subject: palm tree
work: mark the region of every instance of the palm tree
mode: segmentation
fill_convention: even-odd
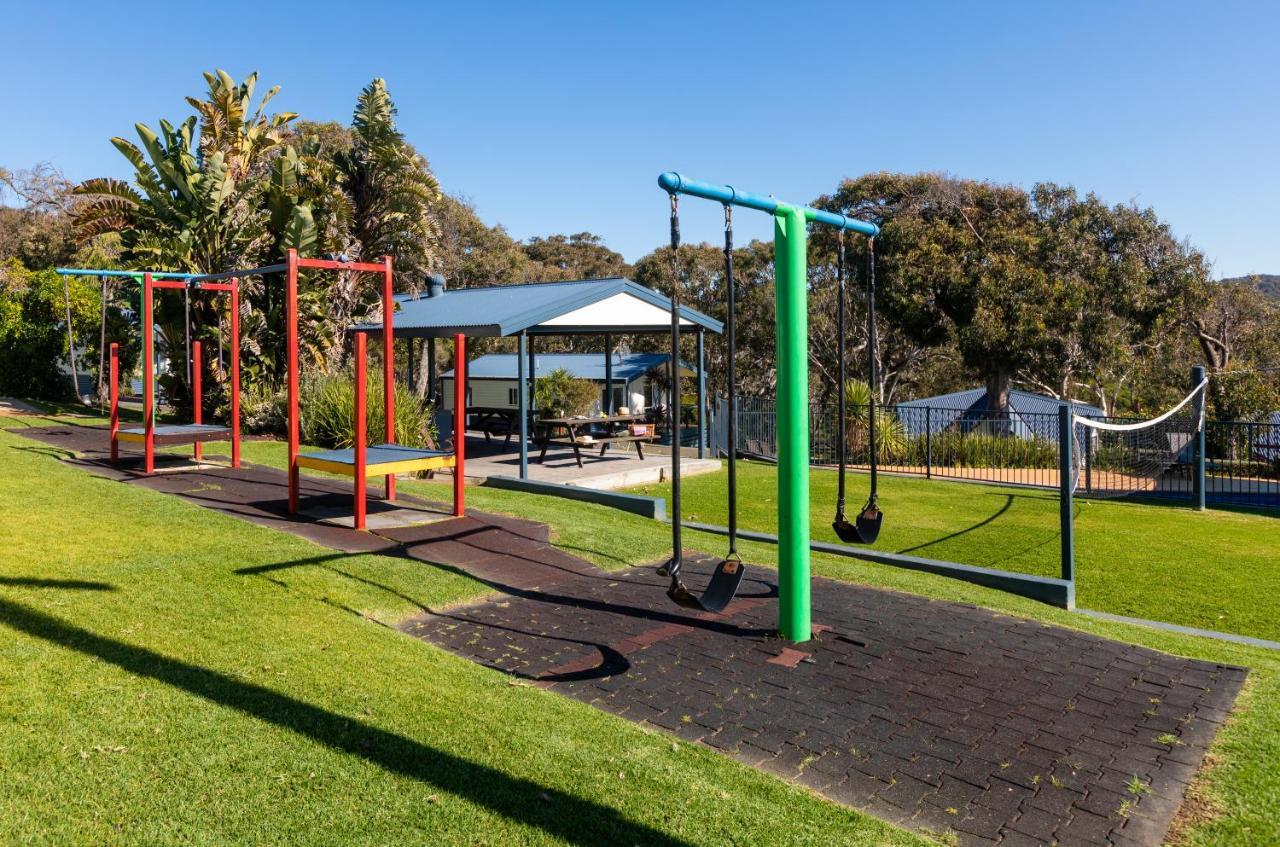
[[[226,72],[205,73],[207,99],[186,98],[197,113],[176,126],[166,120],[159,121],[159,132],[140,122],[135,127],[141,146],[118,136],[110,141],[134,168],[132,183],[112,178],[90,178],[74,189],[85,201],[77,210],[74,229],[82,241],[110,231],[121,234],[122,262],[128,266],[203,273],[256,265],[279,240],[271,232],[272,217],[264,201],[266,179],[273,153],[283,144],[295,113],[267,114],[264,109],[280,88],[273,88],[253,107],[257,73],[238,85]],[[264,315],[272,310],[260,281],[246,279],[242,304],[249,358],[245,365],[252,374],[262,367],[252,356],[272,341],[261,330],[271,323]],[[158,338],[172,361],[182,361],[183,313],[175,298],[161,298],[157,305]],[[193,305],[194,325],[212,327],[225,321],[225,304],[203,298]],[[306,241],[306,228],[297,226],[299,215],[289,210],[284,219],[295,226],[284,230],[289,236]],[[185,367],[178,382],[185,385]]]

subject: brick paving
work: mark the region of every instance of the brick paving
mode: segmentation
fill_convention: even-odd
[[[490,584],[501,595],[469,606],[424,614],[405,623],[404,631],[486,665],[716,750],[910,829],[950,833],[960,845],[1160,845],[1187,788],[1244,681],[1246,669],[1180,658],[975,607],[821,579],[813,580],[815,640],[792,646],[775,637],[776,591],[771,570],[751,569],[736,600],[719,616],[675,608],[664,595],[665,581],[646,568],[607,573],[552,546],[545,525],[469,512],[466,518],[367,534],[283,516],[284,473],[266,468],[220,469],[144,477],[102,463],[103,431],[80,427],[50,427],[22,433],[80,455],[63,455],[88,470],[192,499],[202,505],[302,535],[339,550],[376,551],[456,567]],[[346,488],[306,478],[305,493],[314,497],[346,497]],[[686,571],[692,588],[703,585],[712,563],[692,557]]]
[[[692,614],[671,605],[653,571],[634,569],[597,578],[567,579],[548,589],[510,592],[509,597],[412,619],[404,630],[471,659],[720,751],[836,800],[917,830],[950,831],[962,845],[1159,845],[1211,739],[1224,721],[1246,674],[1241,669],[1195,661],[966,606],[819,579],[814,584],[814,618],[820,631],[812,643],[791,646],[773,636],[776,611],[771,571],[752,570],[741,595],[722,615]],[[711,562],[701,562],[690,573],[710,574]]]

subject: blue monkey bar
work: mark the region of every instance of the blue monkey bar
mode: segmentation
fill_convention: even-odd
[[[127,278],[140,279],[149,271],[102,270],[75,268],[55,268],[57,275]],[[188,273],[157,271],[151,271],[152,279],[192,279],[201,275]]]
[[[801,206],[787,204],[772,198],[737,190],[731,186],[713,184],[687,178],[676,172],[665,172],[658,177],[658,184],[663,190],[675,194],[686,194],[727,204],[740,206],[774,214],[780,209],[792,208],[801,212],[806,220],[825,224],[874,237],[879,233],[879,227],[872,223],[851,218],[842,214]]]

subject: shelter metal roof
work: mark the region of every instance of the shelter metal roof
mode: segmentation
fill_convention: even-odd
[[[396,333],[402,337],[446,337],[460,333],[470,336],[508,336],[524,331],[536,335],[657,333],[669,329],[670,298],[623,277],[565,282],[526,284],[447,290],[437,295],[399,295],[395,297],[398,307],[394,321]],[[720,333],[724,326],[718,321],[689,307],[681,307],[682,327]],[[355,326],[355,331],[374,331],[381,328],[381,323]]]

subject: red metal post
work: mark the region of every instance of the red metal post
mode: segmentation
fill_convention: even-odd
[[[151,273],[145,273],[143,280],[143,346],[144,368],[144,472],[150,475],[154,470],[154,439],[155,417],[154,372],[154,319],[153,282]]]
[[[355,413],[353,443],[354,455],[354,525],[357,530],[365,530],[366,518],[366,386],[367,382],[366,367],[366,334],[361,332],[355,334]]]
[[[110,423],[111,462],[117,462],[118,456],[119,406],[118,408],[119,344],[113,342],[110,346]]]
[[[299,380],[298,347],[298,260],[296,248],[287,250],[286,260],[287,366],[288,415],[287,430],[289,467],[288,472],[288,512],[293,515],[298,511],[299,491],[299,468],[297,462],[299,450]]]
[[[231,282],[230,299],[231,306],[230,323],[231,346],[230,355],[231,379],[231,404],[230,408],[232,435],[232,466],[236,468],[240,467],[240,376],[239,289],[238,279],[233,278]]]
[[[394,375],[395,355],[393,327],[394,302],[393,297],[393,276],[392,259],[389,255],[382,258],[383,282],[383,330],[385,443],[395,443],[395,406],[394,401],[395,379]],[[395,476],[388,473],[385,477],[385,495],[387,500],[395,500]]]
[[[203,362],[202,357],[202,346],[200,341],[193,339],[191,347],[193,423],[197,425],[202,424],[202,395],[201,386]],[[198,463],[202,458],[202,444],[199,440],[194,443],[193,456]]]
[[[455,353],[454,446],[455,458],[454,481],[454,502],[453,515],[460,517],[465,514],[465,436],[467,365],[466,358],[466,337],[462,334],[455,334]]]

